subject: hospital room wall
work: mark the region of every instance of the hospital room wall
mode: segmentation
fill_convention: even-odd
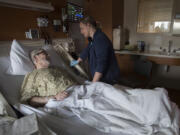
[[[86,14],[94,17],[96,21],[100,22],[102,29],[112,41],[112,1],[108,0],[98,0],[94,1],[92,0],[88,0],[90,1],[86,1],[84,6],[85,8],[85,12]]]
[[[48,16],[49,20],[49,26],[45,29],[49,34],[52,38],[60,38],[67,37],[67,35],[61,31],[63,30],[61,28],[60,32],[54,32],[52,24],[52,20],[55,19],[61,19],[61,8],[65,6],[66,2],[66,0],[53,0],[51,4],[55,7],[55,11],[49,13],[45,13],[37,11],[31,11],[27,10],[19,9],[4,7],[0,7],[0,19],[1,17],[0,26],[0,40],[11,40],[15,38],[15,39],[20,40],[24,40],[25,38],[25,31],[27,31],[31,28],[34,29],[38,29],[36,18],[40,16]],[[35,1],[48,2],[48,0],[47,0],[37,0]]]
[[[97,21],[99,21],[102,27],[102,30],[106,33],[108,37],[112,40],[112,28],[121,25],[122,27],[123,23],[123,10],[124,0],[96,0],[98,1],[89,0],[89,3],[87,0],[85,3],[85,12],[89,15],[93,16]]]

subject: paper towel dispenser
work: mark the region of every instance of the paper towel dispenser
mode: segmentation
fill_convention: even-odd
[[[114,28],[113,31],[113,46],[114,50],[119,50],[123,49],[122,35],[122,31],[121,27],[117,27],[119,28]]]

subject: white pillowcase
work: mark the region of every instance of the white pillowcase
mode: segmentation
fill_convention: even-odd
[[[14,75],[26,75],[28,73],[33,71],[34,67],[34,66],[31,60],[30,61],[29,53],[33,50],[41,47],[47,51],[47,52],[50,56],[51,61],[51,65],[56,66],[64,66],[64,65],[62,61],[58,55],[52,47],[52,46],[47,45],[49,46],[25,46],[19,43],[15,40],[14,39],[11,46],[10,55],[10,66],[7,71],[7,74]]]
[[[34,67],[30,59],[29,58],[29,54],[28,54],[29,52],[27,48],[27,47],[24,46],[19,44],[16,40],[13,40],[11,47],[10,54],[10,67],[8,69],[7,73],[13,75],[24,75],[28,73],[29,72],[31,72]]]

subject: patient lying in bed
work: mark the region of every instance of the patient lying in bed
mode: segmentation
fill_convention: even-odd
[[[50,63],[50,61],[48,57],[48,55],[45,50],[41,49],[38,49],[31,52],[31,58],[35,67],[34,71],[33,71],[25,76],[21,89],[21,101],[29,104],[36,107],[45,105],[48,101],[50,99],[62,100],[68,96],[67,92],[65,92],[66,89],[71,86],[77,84],[77,82],[67,74],[67,72],[59,68],[57,68],[49,67]]]

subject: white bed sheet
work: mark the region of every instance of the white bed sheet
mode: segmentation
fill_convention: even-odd
[[[39,109],[31,107],[31,106],[23,104],[18,104],[14,105],[14,107],[21,111],[24,115],[28,115],[33,113],[37,113],[36,114],[41,122],[45,123],[50,129],[59,135],[131,135],[129,134],[119,134],[121,133],[115,134],[110,134],[101,132],[96,129],[91,127],[87,125],[83,122],[76,116],[72,113],[69,112],[68,115],[67,114],[67,112],[65,112],[62,108],[62,113],[66,114],[67,116],[68,117],[58,117],[54,115],[49,114],[43,111],[43,109],[39,108]]]
[[[131,134],[123,134],[125,133],[119,134],[121,133],[113,134],[105,133],[98,130],[94,128],[87,125],[83,122],[75,115],[71,112],[63,109],[61,109],[61,113],[65,115],[63,117],[55,116],[54,114],[50,114],[44,111],[44,108],[35,108],[31,106],[24,104],[19,103],[13,106],[15,107],[15,108],[25,115],[29,115],[33,113],[36,113],[41,122],[45,123],[50,129],[59,135],[59,134],[62,135],[133,135]],[[117,87],[124,90],[125,89],[127,89],[128,88],[120,85],[116,85],[116,87]]]
[[[74,94],[70,97],[63,101],[49,101],[46,107],[40,108],[34,108],[28,105],[23,104],[19,104],[13,105],[24,114],[27,115],[34,113],[36,113],[39,119],[43,122],[52,130],[58,134],[67,135],[72,135],[76,134],[81,135],[119,135],[134,135],[136,131],[137,135],[141,132],[142,135],[146,135],[146,132],[150,133],[152,130],[152,135],[160,135],[166,133],[166,135],[178,135],[178,123],[179,113],[175,104],[169,101],[166,94],[163,89],[158,89],[155,91],[143,90],[137,89],[135,90],[117,91],[110,85],[104,88],[103,84],[95,84],[88,86],[80,86],[73,88]],[[98,100],[97,96],[99,97],[97,91],[101,91],[100,95],[107,96],[102,100]],[[91,96],[92,92],[92,88],[96,94]],[[108,125],[105,129],[103,125]],[[77,95],[79,90],[80,94],[79,96]],[[108,108],[108,104],[105,103],[108,102],[110,106]],[[82,94],[84,90],[84,92],[88,94]],[[150,109],[154,106],[154,110]],[[106,120],[102,120],[104,116]],[[137,123],[133,123],[133,121],[137,121]],[[98,128],[104,132],[97,130]],[[120,88],[124,89],[124,87],[117,87]],[[153,98],[152,102],[149,101]],[[114,92],[115,96],[112,96]],[[104,108],[102,112],[101,108]],[[157,130],[159,133],[156,134]],[[86,98],[89,96],[91,98]],[[64,105],[66,107],[63,109]],[[109,110],[114,110],[113,112]],[[109,119],[111,121],[106,121]],[[137,124],[140,122],[142,124]],[[143,127],[143,122],[145,124]],[[111,132],[114,130],[116,132]],[[118,108],[115,106],[119,106]],[[97,117],[101,115],[101,117]],[[87,125],[93,126],[91,127]],[[133,130],[133,134],[131,130]],[[108,133],[104,133],[107,131]]]
[[[90,126],[95,128],[103,132],[110,133],[122,133],[138,135],[161,135],[159,134],[168,135],[179,135],[179,111],[177,106],[169,100],[166,89],[161,88],[157,88],[153,90],[147,89],[131,89],[123,91],[122,89],[118,89],[110,85],[101,82],[97,82],[86,85],[74,86],[68,89],[70,96],[62,101],[51,100],[45,105],[45,109],[49,112],[55,115],[63,116],[62,112],[62,108],[68,109],[78,116],[82,121]]]

